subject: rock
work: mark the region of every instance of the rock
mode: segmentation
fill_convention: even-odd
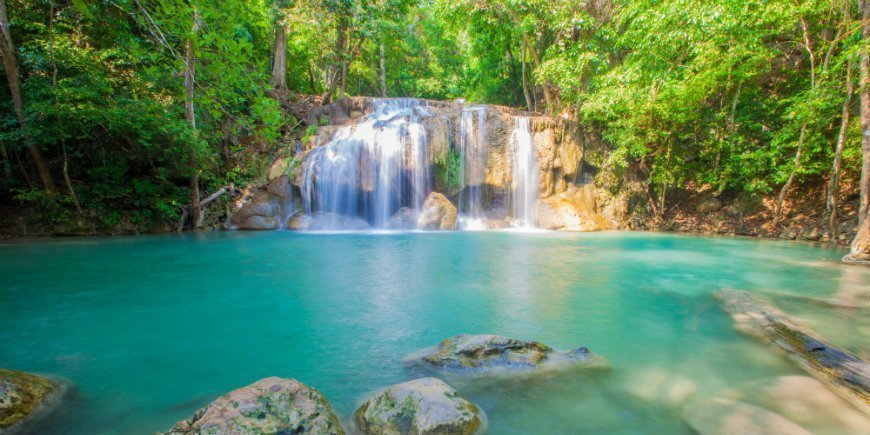
[[[775,307],[769,299],[763,295],[749,292],[725,289],[713,294],[723,309],[730,314],[735,323],[735,329],[766,341],[770,341],[784,351],[789,358],[808,373],[824,381],[831,388],[853,404],[865,412],[870,413],[870,363],[851,353],[824,341],[814,332],[800,325],[799,321],[793,319]]]
[[[388,223],[388,228],[396,230],[412,230],[417,228],[417,215],[414,210],[408,207],[401,207],[390,219]]]
[[[406,362],[458,374],[486,374],[492,372],[527,372],[545,369],[557,369],[577,366],[592,367],[610,367],[604,358],[591,352],[585,347],[563,352],[557,351],[542,343],[533,341],[528,342],[496,335],[470,335],[462,334],[444,340],[434,348],[424,350],[409,357]]]
[[[702,435],[728,435],[732,434],[749,435],[764,435],[768,434],[787,435],[810,435],[810,432],[793,422],[782,416],[759,407],[727,399],[715,399],[693,403],[684,408],[684,418],[694,431]]]
[[[273,162],[269,169],[268,180],[272,181],[271,180],[287,175],[289,163],[288,159],[284,158],[279,158]]]
[[[439,379],[427,377],[391,386],[367,401],[355,411],[354,419],[360,432],[366,434],[443,434],[470,435],[478,432],[485,426],[486,418],[484,413],[474,404],[461,396],[457,391]]]
[[[504,219],[484,219],[484,224],[486,228],[494,230],[511,228],[512,226],[508,220]]]
[[[698,213],[704,214],[709,213],[720,210],[723,206],[720,200],[714,197],[710,197],[703,200],[697,204],[695,208]]]
[[[588,184],[574,190],[569,190],[564,193],[539,200],[536,206],[536,213],[537,223],[540,228],[556,230],[558,229],[574,231],[595,231],[613,229],[616,225],[600,213],[598,202],[599,193],[593,184]]]
[[[231,223],[240,229],[247,230],[273,230],[278,228],[280,223],[277,217],[280,210],[277,197],[268,191],[262,191],[255,193],[251,201],[243,205],[240,210],[233,215],[231,219]]]
[[[870,433],[870,418],[860,412],[825,386],[822,382],[807,376],[782,376],[749,383],[727,394],[728,398],[745,402],[771,410],[791,420],[816,433]]]
[[[418,219],[418,228],[422,230],[455,230],[457,221],[457,208],[443,195],[436,192],[431,192],[424,203]]]
[[[0,433],[11,432],[39,416],[50,412],[55,406],[66,389],[64,384],[48,378],[24,372],[0,369]]]
[[[275,197],[282,199],[288,197],[291,193],[291,186],[288,180],[287,176],[280,176],[270,181],[266,188],[267,192]]]
[[[227,434],[279,433],[292,434],[306,433],[317,434],[344,434],[339,421],[326,399],[316,390],[293,379],[270,377],[231,392],[195,412],[192,418],[180,422],[164,435]]]
[[[359,219],[333,213],[319,212],[311,215],[301,214],[295,215],[288,219],[286,226],[287,229],[305,231],[363,231],[371,229],[366,221]]]

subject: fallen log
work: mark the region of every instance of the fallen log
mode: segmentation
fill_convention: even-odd
[[[870,364],[849,352],[832,345],[776,308],[765,295],[735,290],[722,290],[713,294],[724,310],[734,319],[736,328],[740,331],[773,343],[783,350],[789,358],[814,377],[827,384],[834,391],[870,415]]]

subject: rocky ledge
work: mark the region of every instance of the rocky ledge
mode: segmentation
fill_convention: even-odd
[[[574,367],[608,368],[609,364],[604,358],[583,347],[567,351],[558,351],[542,343],[534,341],[524,341],[496,335],[466,335],[462,334],[446,339],[435,347],[418,352],[405,359],[408,365],[417,365],[451,373],[471,375],[480,374],[526,372]]]
[[[362,404],[354,414],[354,420],[360,432],[366,434],[442,434],[471,435],[482,431],[486,424],[485,414],[476,405],[464,398],[450,386],[439,379],[429,377],[414,380],[389,387]]]
[[[65,384],[45,377],[18,371],[0,369],[0,433],[13,433],[39,416],[49,413],[56,405],[66,389]]]
[[[283,434],[344,434],[338,419],[328,402],[320,392],[295,380],[276,377],[269,377],[242,388],[235,390],[200,409],[189,419],[178,423],[164,435],[223,434],[249,434],[260,433]]]

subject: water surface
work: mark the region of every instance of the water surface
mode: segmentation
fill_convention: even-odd
[[[479,232],[374,234],[226,233],[137,237],[72,239],[0,244],[0,367],[50,374],[71,380],[77,387],[68,407],[39,433],[78,434],[150,433],[167,429],[219,395],[267,376],[294,377],[322,391],[345,421],[370,391],[411,378],[401,362],[402,356],[458,333],[491,333],[541,341],[561,349],[584,345],[609,359],[614,368],[607,373],[552,375],[511,383],[466,383],[455,387],[486,410],[492,433],[688,433],[680,412],[688,401],[711,397],[746,382],[800,372],[789,361],[733,330],[730,318],[719,309],[710,293],[724,287],[772,293],[792,312],[807,317],[813,326],[853,351],[866,355],[870,327],[866,310],[825,311],[787,295],[853,298],[864,304],[870,271],[839,265],[844,250],[800,243],[633,233],[592,234]]]

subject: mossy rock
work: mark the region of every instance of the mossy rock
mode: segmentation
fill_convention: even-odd
[[[480,408],[460,395],[457,391],[441,380],[429,377],[394,385],[377,394],[358,408],[354,414],[355,423],[361,433],[375,435],[396,435],[400,434],[427,435],[445,434],[462,435],[470,435],[482,431],[486,424],[486,416]]]
[[[329,404],[320,392],[293,379],[270,377],[233,391],[200,409],[189,419],[178,423],[165,435],[224,434],[324,434],[341,435],[345,434],[337,417]]]
[[[65,389],[64,384],[45,377],[19,371],[0,369],[0,432],[10,431],[31,420],[37,415],[49,411],[60,397]]]
[[[479,374],[501,372],[531,372],[547,369],[559,369],[582,366],[608,368],[609,364],[604,358],[591,352],[588,348],[582,347],[567,351],[559,351],[537,341],[525,341],[497,335],[470,335],[462,334],[444,340],[434,348],[424,350],[407,358],[406,362],[458,374]]]

